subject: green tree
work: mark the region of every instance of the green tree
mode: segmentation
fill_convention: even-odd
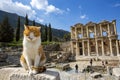
[[[41,39],[43,43],[45,40],[45,35],[42,25],[41,27],[41,31],[40,29],[41,33]]]
[[[33,26],[35,26],[35,20],[33,20]]]
[[[63,37],[65,41],[70,41],[70,33],[66,34],[65,33]]]
[[[47,34],[48,31],[47,28],[48,28],[46,24],[45,26],[44,32],[45,34],[45,41],[47,41],[48,32]]]
[[[51,24],[49,24],[48,27],[48,41],[50,41],[51,43],[52,39],[52,33]]]
[[[29,25],[29,21],[28,16],[26,13],[25,21],[25,25]]]
[[[14,29],[10,26],[9,21],[7,16],[6,16],[0,26],[0,42],[9,42],[13,41],[14,35]]]
[[[20,15],[18,18],[16,31],[16,41],[19,41],[20,37]]]

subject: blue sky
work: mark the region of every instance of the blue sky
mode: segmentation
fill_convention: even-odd
[[[120,0],[2,0],[0,3],[0,10],[2,10],[13,13],[17,13],[18,15],[25,16],[27,12],[29,19],[34,20],[40,23],[47,24],[51,23],[51,24],[53,28],[61,29],[65,30],[70,31],[70,26],[72,26],[76,24],[77,23],[81,23],[85,24],[91,21],[99,23],[100,21],[105,20],[111,21],[115,19],[117,20],[117,31],[120,36]]]

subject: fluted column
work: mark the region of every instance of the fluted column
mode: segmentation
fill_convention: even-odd
[[[77,41],[76,43],[76,57],[80,56],[79,51],[79,46]]]
[[[98,42],[96,38],[96,52],[97,56],[99,56],[98,53]]]
[[[98,57],[98,47],[97,36],[97,26],[95,24],[94,29],[95,33],[95,37],[96,47],[95,45],[96,49],[96,53]]]
[[[75,38],[78,39],[77,28],[75,26]]]
[[[89,40],[87,41],[88,49],[88,56],[90,56],[90,49]]]
[[[113,23],[115,35],[117,34],[116,27],[116,20],[114,20]]]
[[[116,40],[116,45],[117,53],[117,57],[119,55],[119,51],[118,40]]]
[[[81,29],[82,39],[84,36],[83,27],[81,27]]]
[[[71,53],[74,54],[73,47],[73,42],[71,40]]]
[[[89,33],[88,26],[86,26],[87,30],[86,28],[87,32],[87,36],[89,39]]]
[[[95,24],[94,29],[95,34],[94,32],[95,35],[95,39],[97,36],[97,26]]]
[[[108,30],[108,36],[110,36],[110,27],[108,22],[107,26]]]
[[[110,38],[110,50],[111,56],[113,56],[113,52],[112,45],[112,40]]]
[[[71,26],[71,39],[73,39],[73,31]]]
[[[106,55],[104,53],[104,45],[103,38],[101,42],[102,44],[102,56]]]
[[[83,56],[85,56],[84,49],[85,49],[84,46],[84,39],[82,42],[82,46]]]
[[[102,31],[102,27],[100,23],[100,30],[101,36],[103,36]]]

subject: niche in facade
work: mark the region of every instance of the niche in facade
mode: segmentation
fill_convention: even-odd
[[[90,34],[90,38],[94,38],[94,33],[92,31]]]
[[[82,38],[82,34],[78,34],[78,37],[81,38]]]
[[[107,32],[105,30],[103,33],[103,36],[107,36]]]

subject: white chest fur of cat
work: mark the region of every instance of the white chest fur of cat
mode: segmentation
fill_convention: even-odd
[[[42,66],[43,66],[46,61],[46,57],[41,44],[41,38],[40,27],[32,26],[25,26],[24,34],[23,45],[23,50],[20,60],[20,62],[22,66],[23,67],[28,71],[30,75],[33,74],[35,74],[39,72],[39,71],[43,71],[42,70],[38,68]],[[44,67],[41,69],[45,69]]]
[[[26,37],[24,37],[23,44],[24,48],[23,46],[23,55],[28,57],[33,60],[35,60],[35,58],[38,54],[38,50],[40,45],[41,45],[41,41],[39,36],[36,40],[37,41],[30,42],[32,41],[28,41]],[[33,38],[32,36],[31,39]],[[34,53],[34,54],[33,55],[33,53]]]

